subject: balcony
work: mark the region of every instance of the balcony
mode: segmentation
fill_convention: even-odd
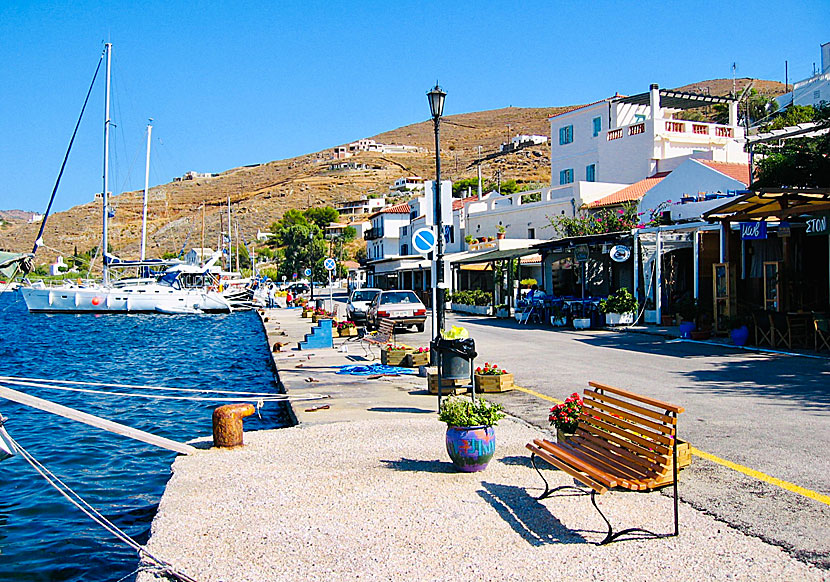
[[[364,239],[368,241],[383,238],[384,234],[383,232],[383,228],[371,228],[366,231],[364,235]]]

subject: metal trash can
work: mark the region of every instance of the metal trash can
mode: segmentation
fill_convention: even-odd
[[[454,380],[471,379],[471,368],[473,359],[477,356],[475,349],[475,343],[473,338],[451,339],[440,338],[436,341],[432,342],[431,348],[439,352],[442,365],[439,371],[441,379]]]
[[[315,299],[315,307],[318,308],[323,309],[325,308],[326,300],[324,299]]]

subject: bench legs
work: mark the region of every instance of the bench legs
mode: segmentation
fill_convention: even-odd
[[[647,537],[659,538],[679,536],[678,503],[677,472],[677,461],[676,444],[673,453],[674,459],[673,478],[674,532],[669,534],[659,534],[640,528],[630,528],[615,532],[610,522],[599,508],[596,502],[596,493],[593,489],[589,492],[582,488],[571,485],[567,485],[561,486],[551,489],[546,479],[536,464],[535,460],[536,454],[532,452],[530,460],[533,467],[545,483],[545,490],[542,495],[536,498],[538,501],[544,499],[556,492],[565,489],[573,489],[578,491],[585,495],[590,494],[591,502],[594,507],[605,522],[608,528],[607,536],[600,542],[596,545],[605,545],[614,541],[621,536],[632,533],[640,533],[647,534]]]

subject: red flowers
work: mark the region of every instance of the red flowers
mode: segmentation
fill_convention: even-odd
[[[576,431],[579,417],[582,412],[583,402],[578,393],[573,393],[570,397],[566,398],[564,402],[556,405],[550,409],[549,420],[550,424],[565,432],[571,433]]]
[[[476,374],[489,375],[496,375],[507,374],[506,370],[502,369],[496,364],[491,364],[486,361],[484,367],[476,367]]]

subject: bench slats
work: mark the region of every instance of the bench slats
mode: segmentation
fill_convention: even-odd
[[[640,414],[665,423],[675,425],[677,421],[676,417],[663,414],[654,411],[598,392],[590,390],[585,390],[584,395],[589,398],[599,400],[606,403],[620,407],[635,413]]]
[[[587,432],[597,436],[602,439],[610,441],[629,450],[636,455],[644,457],[658,464],[662,464],[663,460],[667,461],[668,457],[664,455],[659,455],[654,451],[640,445],[640,444],[607,430],[605,426],[599,421],[595,421],[597,426],[585,422],[580,419],[578,427]]]
[[[557,445],[568,451],[575,457],[609,474],[618,475],[618,485],[625,488],[636,490],[640,489],[639,484],[641,476],[626,468],[617,466],[611,457],[598,454],[588,448],[580,446],[570,446],[568,442]]]
[[[638,467],[646,471],[651,474],[656,474],[661,468],[660,464],[641,456],[637,455],[626,449],[616,444],[583,431],[577,431],[575,438],[592,443],[595,446],[606,450],[611,455],[625,458],[631,467]]]
[[[590,477],[582,473],[565,463],[560,461],[544,450],[528,443],[526,447],[540,457],[552,465],[565,472],[581,482],[595,490],[598,494],[603,494],[608,491],[608,487],[596,481]]]
[[[677,414],[684,412],[684,408],[652,398],[634,393],[626,390],[594,382],[589,382],[589,386],[633,400],[647,404],[663,410]]]
[[[619,408],[608,405],[598,400],[587,399],[583,399],[584,404],[590,402],[590,406],[595,409],[599,409],[611,414],[616,415],[639,424],[656,430],[666,435],[675,436],[675,426],[663,424],[646,419],[641,416],[625,411]]]
[[[561,461],[565,462],[578,471],[585,474],[608,487],[615,487],[618,483],[614,476],[608,474],[587,462],[576,457],[559,445],[550,441],[535,439],[534,443],[541,448]]]
[[[584,410],[588,410],[588,414],[592,417],[596,417],[608,423],[619,427],[626,431],[631,431],[644,438],[670,447],[673,442],[671,438],[661,433],[657,433],[626,420],[626,419],[615,417],[592,407],[588,401],[584,406]]]
[[[576,436],[572,438],[572,446],[577,446],[582,449],[595,458],[601,458],[603,463],[613,467],[622,474],[637,480],[651,478],[655,473],[652,467],[644,467],[617,453],[620,449],[613,451],[603,446],[583,437]]]
[[[611,435],[615,435],[641,445],[645,449],[638,454],[648,457],[662,455],[666,456],[671,454],[671,448],[633,433],[630,431],[616,425],[594,417],[583,414],[580,423],[584,422],[604,431]]]

